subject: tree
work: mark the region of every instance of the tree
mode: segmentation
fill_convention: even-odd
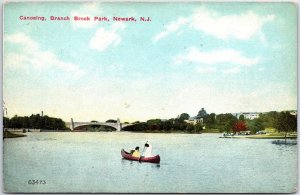
[[[262,121],[262,125],[265,127],[270,127],[277,128],[275,127],[276,125],[278,120],[279,114],[279,113],[275,111],[272,111],[267,113],[261,114],[260,113],[259,117]]]
[[[245,121],[245,116],[244,115],[240,115],[239,118],[240,121]]]
[[[185,130],[190,133],[192,133],[193,132],[195,128],[194,125],[190,124],[187,124],[187,125]]]
[[[220,114],[216,116],[216,120],[217,126],[221,131],[229,133],[230,132],[231,132],[234,125],[237,121],[238,121],[236,117],[229,113],[225,113],[227,114]]]
[[[117,120],[110,119],[105,122],[107,123],[117,123]]]
[[[162,124],[162,129],[168,131],[170,131],[172,128],[172,121],[168,120],[166,122],[165,120]]]
[[[179,119],[184,120],[188,120],[190,118],[189,114],[185,113],[182,113],[179,117]]]
[[[174,130],[179,130],[184,131],[186,129],[187,123],[182,120],[178,118],[179,119],[176,119],[172,120],[173,125],[172,125]]]
[[[235,132],[246,131],[247,129],[246,123],[243,121],[240,120],[236,122],[233,127],[233,131]]]
[[[214,128],[216,124],[216,115],[215,113],[211,113],[211,114],[206,115],[203,120],[204,120],[204,124],[209,128]]]
[[[277,122],[275,124],[275,128],[280,132],[284,132],[285,134],[285,140],[288,132],[297,131],[297,117],[293,115],[292,115],[288,112],[280,112],[278,118]]]
[[[223,132],[230,133],[232,130],[233,124],[232,126],[231,122],[228,121],[221,129]]]
[[[261,119],[260,118],[256,118],[252,120],[247,120],[246,123],[247,126],[250,131],[255,134],[257,132],[264,129],[263,123]]]
[[[203,130],[203,126],[199,123],[197,123],[194,127],[195,132],[201,132]]]
[[[22,122],[22,127],[25,128],[30,128],[30,121],[28,116],[24,116],[26,117],[23,117]]]
[[[147,121],[147,124],[150,130],[159,130],[163,128],[161,128],[162,126],[162,121],[159,119],[151,119]]]
[[[136,131],[136,132],[140,131],[144,131],[148,129],[148,128],[147,124],[143,122],[138,122],[140,123],[136,123],[133,125],[124,127],[123,130],[126,131]]]
[[[10,119],[8,118],[4,118],[4,124],[6,128],[24,128],[43,129],[58,129],[62,130],[67,129],[65,122],[58,118],[54,118],[46,116],[40,116],[39,114],[35,115],[32,114],[30,117],[26,116],[22,117],[16,115]]]
[[[19,117],[16,115],[10,119],[10,122],[11,128],[18,128],[18,129],[22,128],[22,122],[20,118],[21,117]]]

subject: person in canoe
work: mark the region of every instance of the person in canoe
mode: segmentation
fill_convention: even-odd
[[[134,157],[140,158],[141,156],[139,149],[139,146],[137,146],[132,154],[133,158]]]
[[[149,157],[153,157],[152,152],[152,145],[151,144],[147,142],[145,145],[145,150],[143,154],[143,157],[148,158]]]

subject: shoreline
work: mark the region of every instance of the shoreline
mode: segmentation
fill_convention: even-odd
[[[119,131],[76,131],[56,130],[44,130],[40,129],[40,131],[28,131],[22,132],[22,129],[12,129],[14,130],[5,129],[3,132],[3,139],[8,138],[16,138],[28,136],[25,133],[37,132],[41,133],[46,132],[71,132],[75,133],[86,132],[91,132],[95,133],[104,132],[117,132]],[[286,137],[282,135],[236,135],[234,136],[221,136],[218,138],[235,139],[297,139],[297,135],[289,135]],[[169,131],[148,130],[144,131],[121,131],[119,132],[137,133],[144,133],[165,134],[214,134],[222,134],[215,131],[210,132],[210,131],[193,132],[175,131]]]
[[[286,136],[288,137],[282,136],[276,136],[268,135],[270,136],[266,135],[263,136],[259,135],[251,135],[249,136],[226,136],[220,137],[218,138],[223,138],[232,139],[230,138],[237,139],[297,139],[297,136]]]
[[[3,139],[10,138],[16,138],[24,137],[28,136],[24,134],[13,133],[9,131],[5,130],[7,131],[3,131]]]

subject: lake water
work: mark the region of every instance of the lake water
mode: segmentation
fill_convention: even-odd
[[[219,139],[220,134],[162,134],[115,132],[80,132],[76,133],[70,132],[50,133],[28,133],[28,137],[4,140],[4,189],[9,192],[172,192],[196,192],[207,193],[211,192],[228,193],[289,192],[294,192],[297,187],[297,145],[284,145],[272,144],[274,140],[242,139]],[[120,152],[122,148],[129,150],[138,145],[142,148],[147,139],[153,146],[153,153],[161,156],[161,164],[142,163],[122,159]],[[46,184],[28,184],[28,180],[45,180]]]

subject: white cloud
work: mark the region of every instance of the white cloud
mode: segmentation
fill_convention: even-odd
[[[90,2],[89,3],[85,3],[79,8],[81,9],[71,11],[70,15],[71,17],[71,23],[74,27],[79,28],[91,28],[95,27],[96,24],[99,24],[99,22],[93,20],[94,15],[95,16],[98,16],[102,14],[102,12],[100,8],[100,3]],[[92,21],[83,21],[79,20],[75,21],[73,20],[74,16],[81,17],[90,17],[90,20]]]
[[[96,32],[95,34],[91,39],[89,45],[91,49],[93,49],[97,50],[101,52],[105,50],[110,46],[116,47],[116,46],[120,44],[122,39],[118,33],[118,30],[126,28],[125,24],[121,23],[116,23],[112,25],[107,29],[103,28],[99,28]]]
[[[30,50],[33,50],[31,49],[36,50],[38,48],[38,44],[35,42],[29,37],[23,33],[16,33],[5,37],[5,41],[10,42],[16,44],[20,44],[27,47],[29,51]]]
[[[261,41],[265,43],[265,37],[261,30],[263,25],[275,19],[275,15],[259,15],[251,11],[242,14],[224,15],[220,15],[218,12],[210,10],[206,8],[200,8],[195,13],[190,16],[185,18],[181,17],[167,25],[162,32],[153,37],[153,41],[155,42],[168,35],[173,32],[175,32],[184,27],[189,27],[198,31],[204,32],[206,34],[211,35],[217,38],[225,40],[231,38],[241,40],[247,40],[257,35]]]
[[[4,62],[4,66],[8,66],[18,68],[25,68],[25,64],[24,63],[25,61],[29,61],[31,60],[30,57],[27,56],[22,54],[12,53],[7,53],[9,54],[5,55],[4,60],[5,58]]]
[[[156,42],[162,38],[165,37],[171,33],[176,31],[182,26],[188,23],[189,21],[189,19],[187,18],[181,18],[183,17],[179,18],[178,20],[174,21],[169,24],[165,26],[165,31],[162,32],[156,35],[153,39],[154,42]],[[181,30],[180,33],[182,33]]]
[[[195,29],[203,32],[207,34],[212,35],[220,39],[224,39],[233,38],[242,40],[246,40],[252,37],[261,33],[261,29],[264,24],[273,20],[276,16],[272,15],[261,16],[251,11],[241,14],[220,16],[218,13],[209,11],[206,9],[200,9],[193,15],[191,21],[190,25]]]
[[[252,58],[245,57],[241,52],[231,49],[216,50],[208,52],[204,52],[195,47],[192,47],[188,48],[188,52],[185,54],[176,56],[174,60],[176,64],[181,64],[186,62],[190,63],[203,64],[209,64],[207,65],[214,64],[229,63],[231,64],[249,66],[256,64],[260,61],[258,57],[252,59]]]
[[[8,53],[5,57],[5,66],[10,67],[21,68],[25,68],[28,66],[32,66],[38,68],[45,69],[43,68],[57,67],[65,71],[69,72],[78,77],[83,75],[84,73],[77,65],[69,62],[66,62],[60,59],[53,53],[49,51],[42,51],[39,46],[39,44],[30,38],[30,37],[23,33],[18,33],[14,34],[5,36],[4,41],[12,44],[16,44],[21,46],[21,50],[17,53]]]
[[[91,38],[90,43],[90,47],[91,49],[95,49],[100,51],[104,51],[107,47],[111,45],[116,46],[121,42],[121,38],[117,33],[113,31],[106,30],[103,28],[99,28],[101,29],[98,29],[95,35]]]
[[[192,47],[188,48],[186,53],[175,56],[172,63],[179,65],[188,63],[189,64],[193,64],[198,66],[194,69],[200,73],[213,73],[219,70],[226,74],[239,73],[243,67],[247,67],[255,65],[260,61],[260,57],[250,58],[245,56],[239,51],[231,49],[215,50],[207,52],[200,51],[197,47]],[[229,68],[226,66],[230,66]]]

